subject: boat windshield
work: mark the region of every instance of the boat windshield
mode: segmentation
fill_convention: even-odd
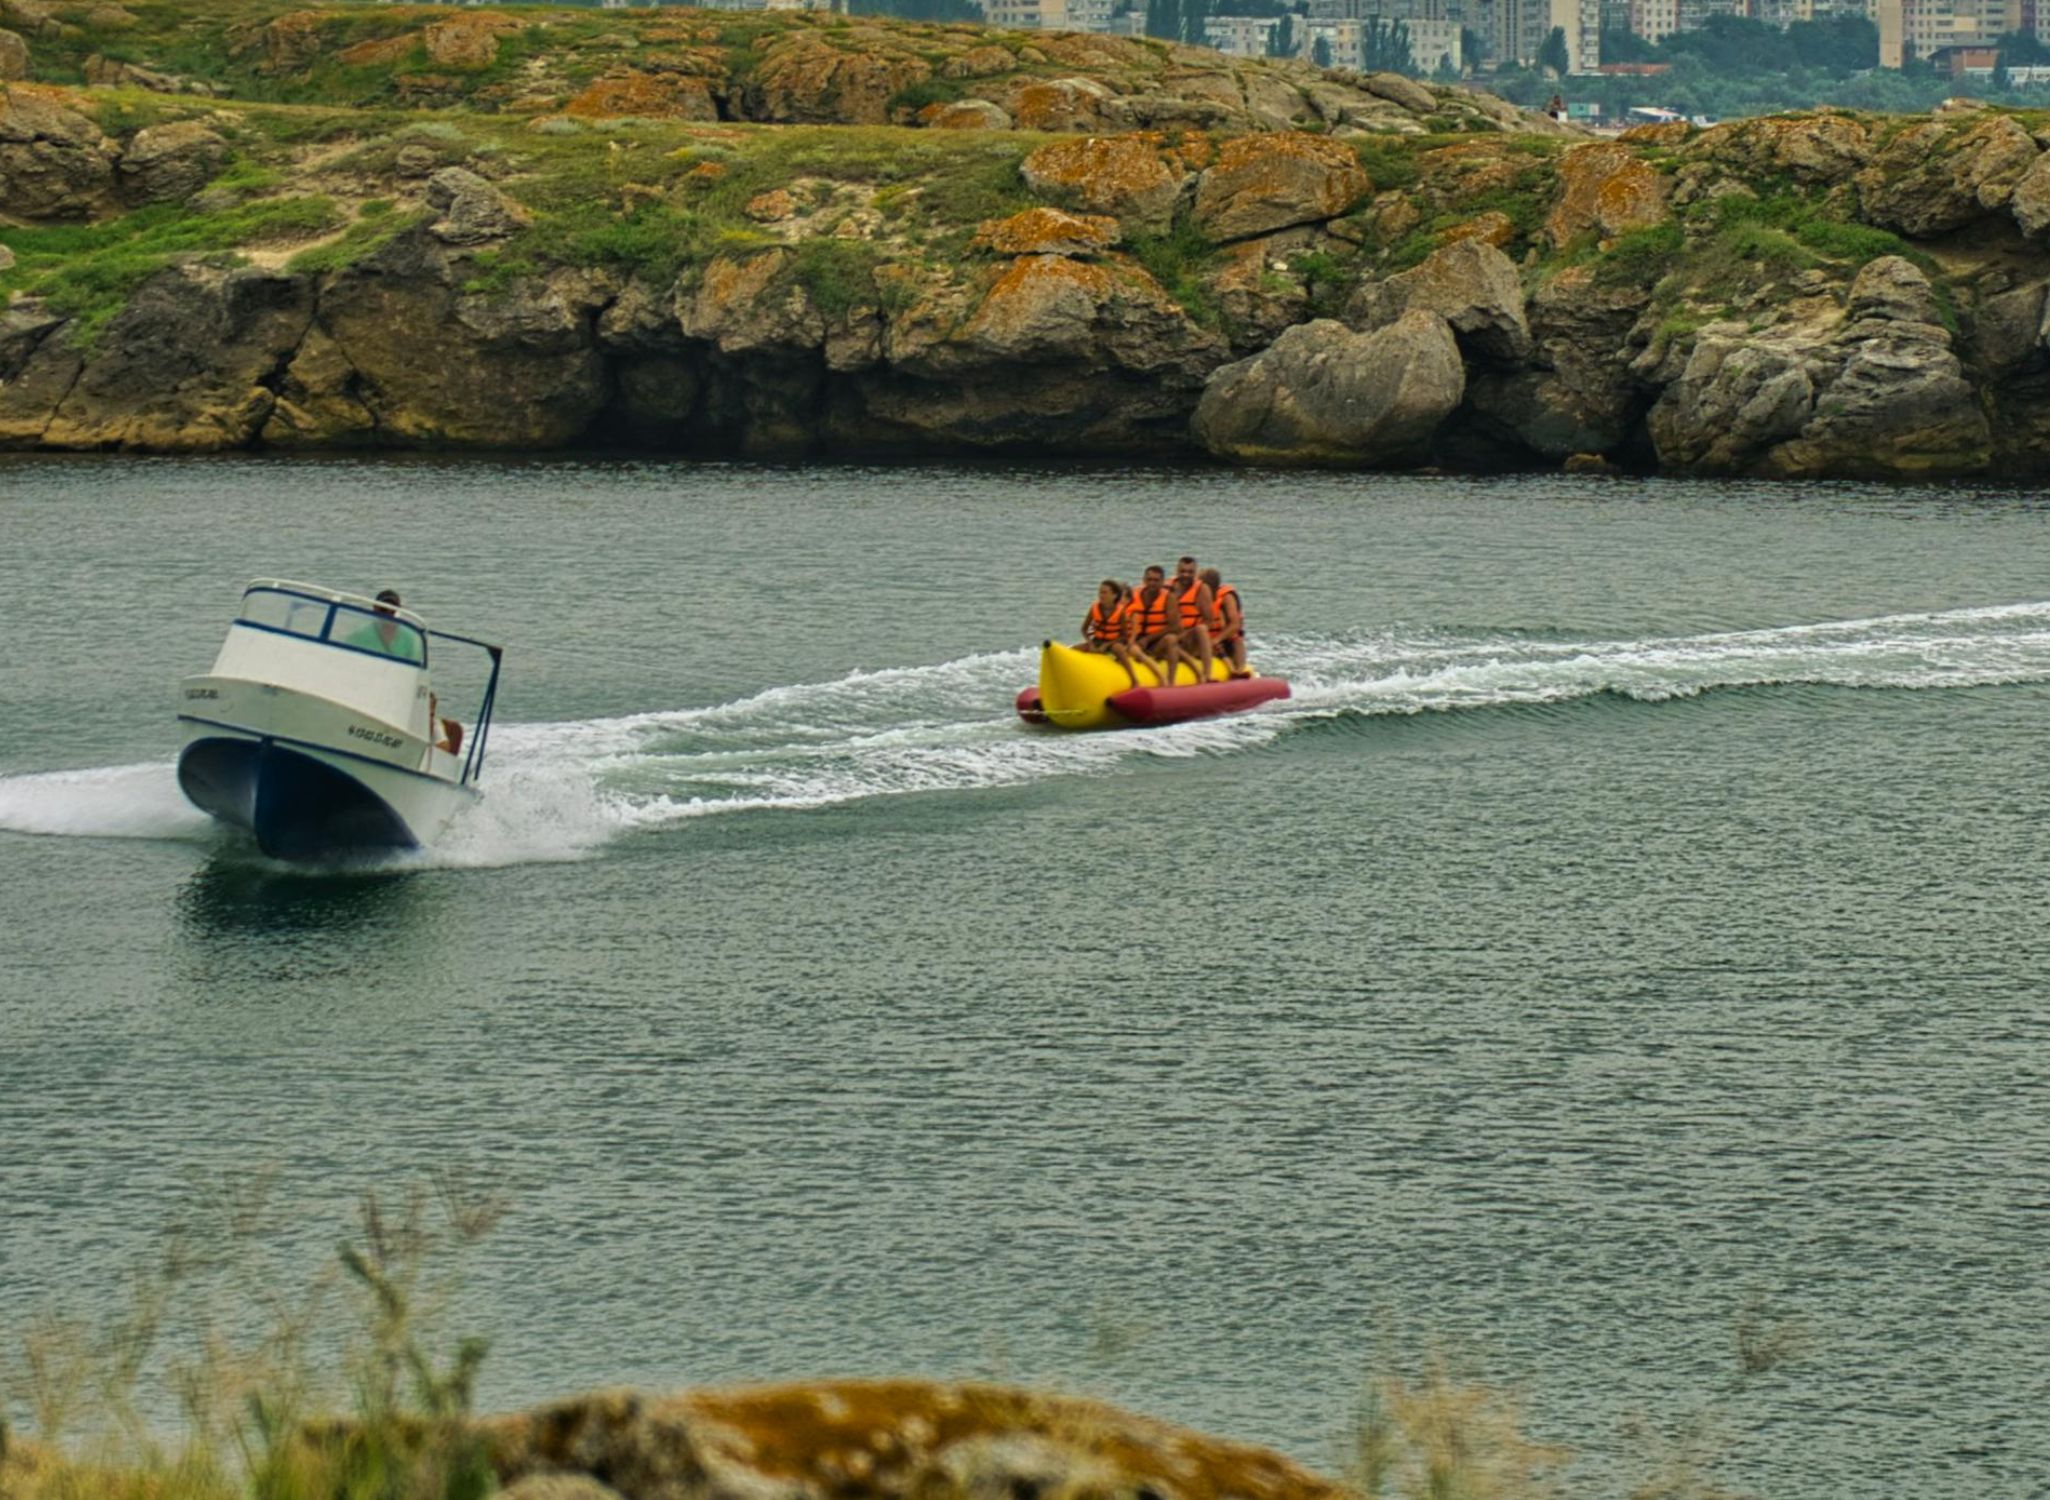
[[[424,632],[407,621],[377,610],[277,588],[252,588],[245,593],[238,623],[333,644],[421,667],[427,662]]]

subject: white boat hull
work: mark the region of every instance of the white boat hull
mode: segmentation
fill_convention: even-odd
[[[323,699],[274,685],[203,676],[185,682],[181,718],[188,738],[177,763],[180,786],[192,803],[223,822],[249,831],[266,854],[283,860],[342,863],[371,859],[434,842],[477,793],[457,782],[455,760],[403,731]]]

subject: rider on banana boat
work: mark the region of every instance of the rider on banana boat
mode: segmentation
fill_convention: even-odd
[[[1144,660],[1158,672],[1157,664],[1139,655],[1133,642],[1139,615],[1131,590],[1119,580],[1105,579],[1099,585],[1096,599],[1085,616],[1082,629],[1083,638],[1077,649],[1087,652],[1113,655],[1125,669],[1133,687],[1139,686],[1133,660]]]
[[[1209,625],[1215,614],[1215,604],[1209,586],[1199,574],[1195,557],[1185,555],[1179,559],[1172,593],[1175,607],[1173,620],[1176,630],[1177,656],[1191,661],[1197,684],[1211,681],[1215,650]]]
[[[1171,685],[1181,652],[1175,602],[1166,584],[1165,571],[1160,565],[1151,565],[1144,570],[1142,587],[1134,596],[1134,643],[1137,650],[1150,664],[1156,664],[1162,685]]]
[[[1243,609],[1236,587],[1222,582],[1220,570],[1213,568],[1204,569],[1200,576],[1211,591],[1213,602],[1211,634],[1216,650],[1228,659],[1232,676],[1237,679],[1249,676]]]

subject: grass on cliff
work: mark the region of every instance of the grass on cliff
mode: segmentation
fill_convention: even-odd
[[[408,1191],[395,1206],[370,1193],[361,1200],[358,1223],[328,1272],[306,1288],[289,1292],[259,1257],[280,1226],[263,1182],[226,1183],[203,1194],[204,1211],[166,1239],[115,1311],[92,1321],[38,1320],[0,1350],[0,1490],[11,1500],[479,1500],[496,1485],[468,1418],[485,1343],[461,1338],[441,1353],[437,1346],[460,1254],[491,1230],[501,1206],[442,1176]],[[166,1444],[153,1415],[168,1406],[178,1413],[183,1440]],[[9,1441],[9,1411],[27,1414],[34,1445]]]
[[[330,231],[340,223],[340,210],[325,195],[265,199],[210,213],[196,213],[180,204],[156,204],[112,220],[82,225],[52,225],[7,231],[7,244],[16,256],[16,266],[0,275],[0,300],[15,292],[43,298],[52,310],[75,320],[68,334],[76,344],[89,345],[146,280],[176,260],[191,258],[227,262],[244,246],[309,239]]]

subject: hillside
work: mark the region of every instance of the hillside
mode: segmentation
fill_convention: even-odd
[[[2050,174],[2042,119],[1959,104],[1928,118],[1821,113],[1592,141],[1475,96],[1142,43],[794,15],[143,4],[55,9],[0,0],[35,76],[0,95],[0,445],[22,448],[646,447],[689,454],[1211,454],[1254,463],[1559,465],[1795,475],[2033,474],[2050,451],[2050,363],[2043,340]]]

